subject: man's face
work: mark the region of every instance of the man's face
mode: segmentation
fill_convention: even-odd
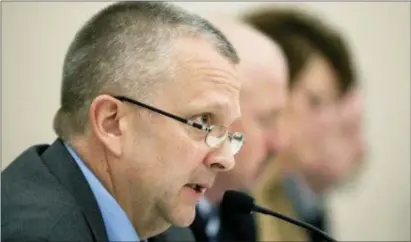
[[[319,56],[313,56],[304,69],[297,77],[295,84],[291,91],[290,99],[285,116],[286,132],[283,133],[287,136],[288,143],[285,147],[285,152],[290,151],[296,156],[295,162],[290,162],[290,164],[296,164],[297,171],[301,172],[312,187],[318,187],[325,185],[322,178],[328,176],[325,164],[331,164],[338,161],[331,154],[338,154],[334,152],[341,150],[342,145],[338,145],[339,140],[337,124],[338,119],[337,108],[339,99],[338,82],[337,77],[330,65],[325,59]],[[339,154],[338,157],[343,157]]]
[[[227,140],[220,148],[211,149],[205,142],[205,132],[161,115],[151,112],[147,112],[132,106],[130,111],[126,134],[123,143],[124,149],[121,168],[117,174],[120,186],[125,187],[125,198],[131,211],[133,221],[144,219],[163,227],[170,224],[181,226],[187,226],[193,221],[195,213],[195,206],[198,200],[213,183],[217,172],[231,169],[235,163]],[[219,54],[208,44],[198,39],[183,39],[176,42],[174,48],[176,68],[172,81],[162,84],[160,93],[148,103],[157,108],[190,120],[209,125],[222,125],[228,127],[240,116],[239,96],[240,84],[233,65]],[[203,188],[200,192],[192,187],[199,184]]]
[[[243,88],[241,91],[240,99],[242,118],[233,124],[233,129],[243,132],[246,138],[242,150],[235,156],[236,164],[234,169],[217,177],[217,182],[227,189],[252,189],[258,179],[268,164],[269,157],[273,155],[277,148],[276,142],[277,134],[277,119],[281,113],[285,106],[287,94],[287,69],[285,60],[279,52],[273,51],[273,47],[269,47],[270,51],[262,51],[258,56],[259,62],[249,62],[243,58],[244,62],[240,63],[239,72],[244,82]]]
[[[362,139],[361,120],[362,109],[360,96],[355,94],[339,96],[338,80],[336,74],[328,62],[320,56],[314,56],[297,78],[296,85],[291,89],[290,101],[286,113],[287,131],[289,138],[288,152],[291,151],[296,162],[289,162],[297,165],[297,170],[301,173],[312,188],[318,192],[322,192],[332,185],[343,181],[361,162],[361,157],[364,151],[364,144]]]

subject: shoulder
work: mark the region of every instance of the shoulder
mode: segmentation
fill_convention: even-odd
[[[39,209],[24,209],[21,212],[15,213],[5,221],[3,223],[3,212],[2,215],[2,234],[1,232],[2,241],[92,241],[92,234],[83,215],[78,207],[74,205],[71,206],[65,205],[59,206],[51,206],[47,208]]]
[[[48,240],[49,236],[53,240],[66,240],[79,233],[84,233],[88,228],[87,222],[82,214],[81,210],[72,194],[58,181],[43,163],[39,154],[50,146],[44,145],[32,147],[24,152],[5,169],[2,173],[1,200],[2,241],[29,241]]]
[[[42,161],[39,155],[37,155],[37,149],[42,149],[43,146],[35,146],[25,151],[5,169],[2,173],[1,200],[2,214],[2,223],[12,219],[17,216],[27,214],[28,218],[34,211],[36,215],[41,215],[41,213],[53,213],[54,210],[58,211],[64,208],[74,206],[75,202],[74,198],[47,168]],[[44,150],[48,147],[44,145]]]
[[[164,242],[181,241],[183,242],[196,241],[192,232],[189,228],[185,228],[175,227],[173,226],[161,234],[156,236],[156,237],[149,240],[151,242]]]

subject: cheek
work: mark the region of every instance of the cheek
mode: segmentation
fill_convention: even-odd
[[[188,131],[178,123],[165,119],[164,122],[159,121],[150,123],[150,126],[144,127],[141,125],[135,127],[142,127],[130,133],[140,135],[126,138],[125,143],[126,148],[124,154],[130,162],[136,163],[140,170],[140,174],[150,180],[156,182],[149,186],[158,186],[158,189],[166,189],[169,191],[175,191],[188,182],[190,176],[202,161],[205,154],[205,146],[204,141],[197,141],[190,137]]]
[[[266,153],[265,150],[264,137],[262,131],[256,127],[253,127],[253,125],[249,125],[244,131],[246,138],[246,142],[240,151],[235,158],[237,162],[234,169],[242,170],[243,172],[247,172],[252,173],[256,170],[258,166],[265,157]]]
[[[303,118],[301,117],[307,116],[311,114],[313,110],[310,107],[309,103],[307,99],[302,93],[298,93],[298,94],[292,97],[291,102],[291,110],[290,110],[294,115],[296,117]]]
[[[179,147],[178,148],[179,143],[170,141],[170,135],[165,132],[157,132],[161,130],[156,123],[151,123],[151,126],[142,126],[145,124],[138,124],[134,127],[140,127],[130,132],[125,138],[123,146],[124,148],[123,159],[127,165],[129,175],[134,181],[142,183],[148,182],[152,184],[143,184],[153,188],[157,186],[163,186],[162,182],[168,182],[168,177],[178,172],[176,158],[178,157]]]
[[[158,167],[158,169],[166,179],[164,181],[165,185],[175,184],[175,189],[179,189],[189,181],[196,169],[201,165],[205,155],[204,145],[200,142],[195,141],[187,136],[186,130],[182,130],[182,132],[178,132],[164,138],[163,143],[159,144],[157,142],[157,148],[159,162],[161,167]]]
[[[193,142],[179,140],[175,140],[173,143],[164,147],[163,151],[166,151],[167,155],[164,159],[169,164],[164,164],[165,167],[169,166],[175,168],[177,174],[186,174],[186,176],[192,172],[201,162],[202,160],[200,155],[201,151],[197,145],[193,144]]]

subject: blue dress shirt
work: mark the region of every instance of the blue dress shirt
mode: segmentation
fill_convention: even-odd
[[[110,193],[106,189],[92,172],[88,168],[85,164],[72,148],[69,145],[65,144],[66,147],[69,152],[80,168],[82,172],[86,178],[96,199],[102,215],[109,240],[112,241],[138,241],[140,240],[132,224],[124,211]]]
[[[197,208],[200,216],[204,219],[206,224],[205,227],[205,232],[211,242],[217,241],[218,236],[220,228],[220,218],[218,210],[218,208],[214,205],[209,202],[203,195],[197,204]]]

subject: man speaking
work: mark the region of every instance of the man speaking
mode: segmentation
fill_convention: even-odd
[[[64,62],[62,81],[61,104],[54,121],[54,128],[59,138],[50,145],[36,145],[23,152],[2,174],[2,241],[139,241],[156,235],[164,231],[171,225],[186,227],[194,220],[196,202],[212,185],[217,173],[230,170],[234,164],[233,155],[240,150],[243,142],[243,134],[228,132],[232,123],[240,117],[239,97],[240,83],[236,75],[235,67],[239,60],[235,50],[222,34],[205,20],[166,3],[158,2],[128,2],[114,4],[104,9],[91,18],[79,31],[70,46]]]

